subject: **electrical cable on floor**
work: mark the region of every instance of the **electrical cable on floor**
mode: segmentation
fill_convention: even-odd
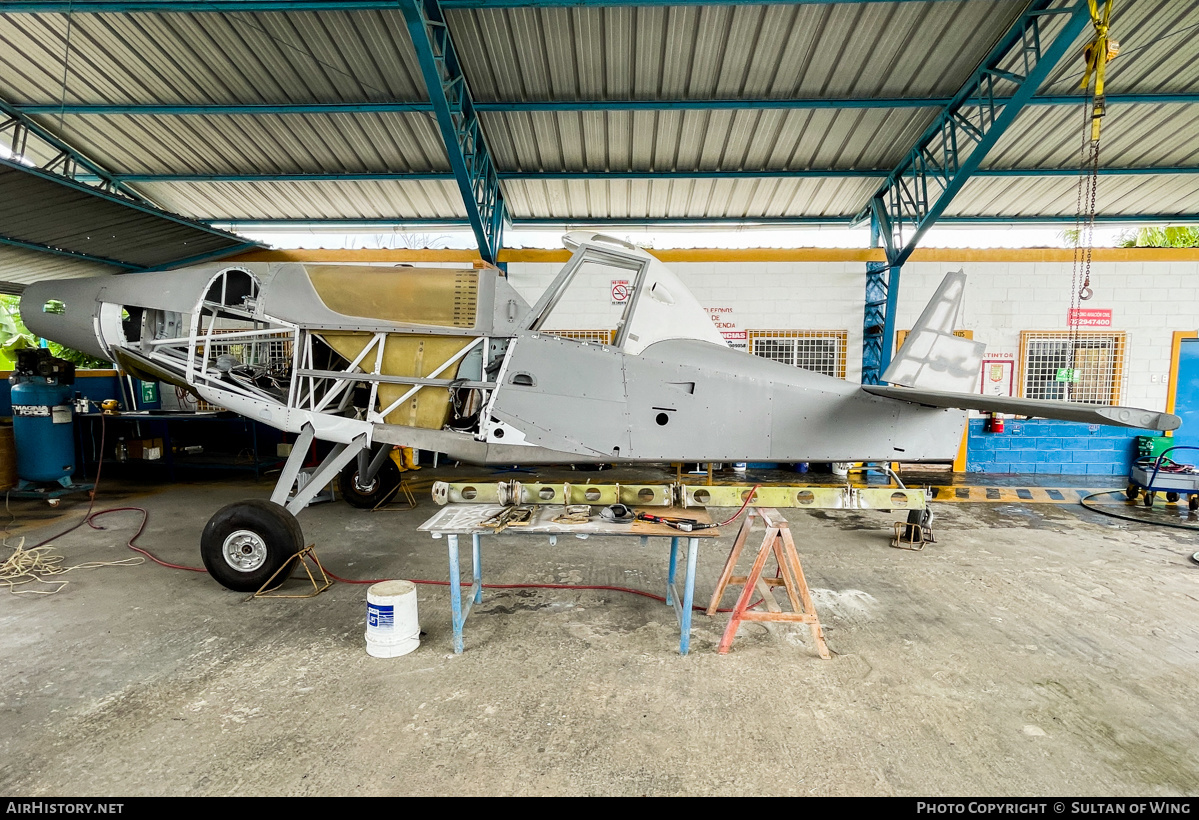
[[[1082,498],[1079,503],[1086,509],[1116,518],[1154,526],[1161,526],[1199,532],[1199,525],[1191,525],[1154,521],[1104,510],[1096,506],[1089,505],[1085,502],[1093,497],[1124,492],[1120,490],[1111,490],[1092,493]],[[1199,550],[1190,555],[1190,560],[1199,565]]]
[[[1098,496],[1124,493],[1124,490],[1110,490],[1092,493],[1082,498],[1079,503],[1086,509],[1116,518],[1154,526],[1168,527],[1192,531],[1199,531],[1199,525],[1190,525],[1150,520],[1106,510],[1094,505],[1087,504],[1087,500]]]
[[[8,543],[8,529],[17,518],[9,509],[7,492],[5,498],[5,507],[11,517],[4,529],[3,545],[14,551],[0,566],[0,584],[8,587],[13,594],[56,594],[68,584],[60,577],[71,570],[121,566],[138,566],[148,559],[165,567],[200,572],[204,569],[172,564],[161,560],[135,543],[142,534],[148,521],[148,511],[141,507],[126,506],[94,511],[94,503],[100,484],[106,435],[106,418],[101,416],[101,446],[94,486],[91,492],[88,508],[83,519],[70,527],[28,548],[24,546],[24,538],[15,546]],[[91,561],[63,568],[64,557],[54,550],[50,543],[87,524],[91,529],[104,530],[95,520],[107,515],[125,511],[140,512],[143,520],[135,533],[125,545],[142,556],[112,561]],[[34,582],[54,586],[54,589],[15,589]]]
[[[649,598],[662,603],[666,602],[666,597],[645,591],[627,587],[603,585],[552,584],[544,583],[522,583],[520,584],[481,584],[483,589],[543,589],[611,591],[631,594]],[[395,579],[378,579],[358,580],[342,578],[330,571],[314,556],[318,565],[327,576],[338,582],[355,585],[371,585]],[[414,584],[450,587],[451,582],[425,579],[405,579]],[[704,612],[707,608],[693,603],[692,610]],[[459,586],[466,587],[473,586],[471,581],[462,581]],[[730,613],[733,609],[718,609],[719,613]],[[762,602],[758,600],[751,608]]]
[[[0,584],[7,584],[9,588],[36,580],[45,583],[61,583],[54,591],[37,591],[37,594],[53,594],[66,585],[66,581],[44,581],[39,575],[55,577],[73,569],[83,569],[107,566],[130,566],[141,564],[146,559],[166,568],[202,573],[206,573],[205,568],[174,564],[160,559],[148,550],[136,544],[137,539],[142,535],[148,522],[148,512],[145,508],[132,506],[116,507],[93,512],[95,497],[99,490],[106,434],[106,419],[101,415],[101,456],[87,512],[81,521],[25,550],[23,546],[24,538],[7,561],[0,566]],[[89,562],[60,570],[62,557],[51,554],[46,548],[48,544],[86,524],[93,529],[102,530],[107,529],[95,523],[98,518],[118,512],[141,512],[142,520],[134,535],[126,542],[126,547],[145,557],[113,562]],[[482,584],[485,589],[552,589],[614,591],[641,596],[665,603],[665,597],[642,590],[626,587],[604,585],[526,584]],[[343,578],[327,570],[317,559],[318,566],[332,579],[347,584],[373,584],[392,579],[355,580]],[[724,526],[735,520],[743,513],[760,485],[756,485],[736,514],[717,526]],[[413,584],[449,586],[451,582],[423,579],[410,579]],[[693,610],[705,611],[705,607],[693,605]],[[731,609],[721,609],[717,612],[731,612]],[[461,586],[471,586],[470,582],[463,582]],[[31,574],[27,580],[16,580]]]

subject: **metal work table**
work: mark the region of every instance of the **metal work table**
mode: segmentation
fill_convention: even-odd
[[[552,520],[564,511],[563,505],[532,505],[533,516],[527,525],[507,527],[499,535],[549,535],[552,543],[560,536],[595,536],[640,537],[645,545],[650,537],[669,537],[671,541],[666,596],[667,604],[674,608],[681,630],[679,654],[687,655],[689,647],[696,570],[700,538],[716,538],[721,534],[717,528],[685,533],[664,525],[640,521],[621,523],[606,521],[599,517],[597,507],[588,523],[575,525],[556,523]],[[417,528],[437,538],[446,537],[449,550],[450,589],[455,653],[463,652],[463,628],[473,605],[482,601],[481,540],[483,535],[497,535],[494,530],[480,526],[481,522],[505,508],[497,504],[450,503]],[[473,578],[468,601],[463,606],[458,537],[470,534],[472,544]],[[660,516],[688,518],[710,524],[711,518],[703,508],[646,507],[634,509]],[[680,539],[687,537],[687,563],[681,597],[675,585]]]

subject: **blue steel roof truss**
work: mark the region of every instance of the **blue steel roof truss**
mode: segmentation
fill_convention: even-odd
[[[40,166],[41,170],[93,187],[110,194],[116,194],[139,203],[150,205],[148,201],[117,179],[113,175],[72,148],[46,129],[29,119],[27,115],[16,107],[0,99],[0,144],[7,148],[13,158],[27,158],[30,136],[41,143],[53,157]]]
[[[477,112],[438,0],[402,0],[401,5],[418,57],[430,99],[442,134],[449,160],[458,184],[482,258],[491,263],[497,262],[506,214],[498,175],[487,147]]]
[[[918,140],[905,159],[890,175],[865,210],[858,215],[858,222],[872,217],[881,223],[880,236],[892,266],[901,266],[986,156],[1090,21],[1087,0],[1079,0],[1069,7],[1050,9],[1051,0],[1035,0],[994,48],[954,98]],[[1041,27],[1048,16],[1065,15],[1065,22],[1048,46],[1042,44]],[[1000,67],[1014,55],[1019,70]],[[998,82],[1007,87],[1004,94],[995,93]]]
[[[871,216],[894,263],[900,265],[970,176],[1049,176],[1075,172],[1050,168],[977,168],[981,160],[1024,105],[1076,105],[1080,95],[1035,97],[1038,84],[1033,75],[1046,73],[1057,60],[1042,47],[1040,26],[1046,15],[1068,15],[1067,28],[1085,26],[1084,1],[1052,10],[1050,0],[1035,0],[964,86],[952,99],[804,100],[597,100],[475,103],[468,88],[444,18],[443,9],[595,6],[734,5],[778,2],[825,5],[884,2],[889,0],[381,0],[327,2],[316,0],[223,2],[84,0],[45,2],[4,2],[3,13],[163,13],[355,10],[399,8],[404,12],[432,101],[245,106],[129,105],[0,106],[9,119],[0,121],[0,140],[6,133],[14,146],[32,133],[45,140],[54,137],[27,118],[28,113],[107,114],[191,115],[248,113],[297,114],[388,110],[433,111],[437,116],[453,171],[483,257],[495,259],[507,218],[500,181],[506,179],[803,178],[884,176],[886,170],[780,169],[713,171],[670,170],[657,172],[496,172],[479,121],[478,112],[500,110],[641,110],[651,108],[796,108],[943,107],[939,117],[854,222]],[[245,182],[452,178],[446,174],[390,172],[351,174],[111,174],[65,146],[44,168],[97,188],[150,203],[126,186],[131,182]],[[1101,168],[1101,174],[1186,174],[1199,172],[1199,167]],[[1120,102],[1199,102],[1199,95],[1145,95],[1121,97]],[[838,219],[750,219],[743,222],[788,224],[825,223]],[[596,220],[600,223],[669,224],[687,219]],[[989,217],[963,217],[940,221],[958,224],[1010,221]],[[999,67],[1006,56],[1019,54],[1017,70]],[[1070,36],[1058,36],[1049,49],[1068,48]],[[416,224],[422,220],[365,220]],[[555,220],[519,220],[523,226]]]

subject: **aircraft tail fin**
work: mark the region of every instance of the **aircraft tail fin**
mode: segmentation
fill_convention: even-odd
[[[881,381],[906,387],[938,391],[961,392],[977,392],[980,367],[986,344],[955,336],[954,331],[961,313],[966,277],[963,271],[947,274],[882,377]]]

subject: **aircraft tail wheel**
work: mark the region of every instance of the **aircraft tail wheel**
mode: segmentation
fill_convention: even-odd
[[[907,519],[907,524],[917,524],[926,527],[930,527],[933,519],[933,513],[930,507],[926,507],[922,509],[914,509],[909,511]]]
[[[220,509],[208,522],[201,536],[201,557],[208,572],[219,583],[229,589],[240,592],[256,592],[293,556],[303,548],[303,532],[297,519],[280,505],[258,499],[230,504]],[[290,573],[280,573],[273,585],[280,585]]]
[[[913,549],[922,549],[924,544],[934,542],[931,529],[933,514],[930,508],[926,507],[922,509],[914,509],[909,511],[906,521],[906,525],[902,527],[902,536],[900,536],[900,524],[896,524],[896,538],[892,541],[892,546],[911,545],[904,548]]]
[[[401,477],[400,470],[389,457],[382,465],[372,480],[364,485],[359,483],[357,460],[351,460],[338,476],[338,487],[342,497],[352,506],[363,509],[373,509],[396,494],[399,488]]]

